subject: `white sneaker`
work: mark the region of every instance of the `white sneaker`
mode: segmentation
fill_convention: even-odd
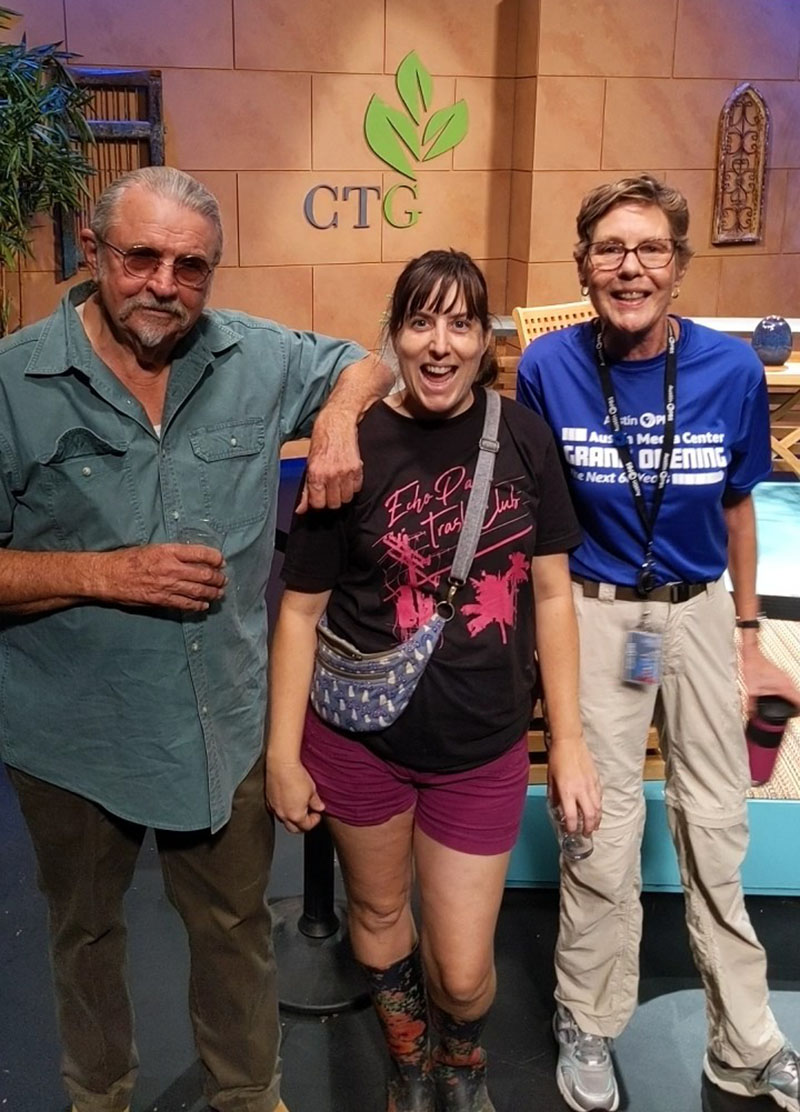
[[[609,1050],[609,1040],[602,1036],[588,1034],[579,1028],[570,1011],[559,1003],[553,1021],[553,1030],[559,1049],[556,1077],[558,1088],[566,1104],[576,1112],[616,1112],[619,1105],[619,1095],[618,1086]]]

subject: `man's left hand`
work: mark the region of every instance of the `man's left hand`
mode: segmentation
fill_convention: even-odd
[[[394,381],[394,373],[375,355],[370,354],[345,369],[340,376],[326,404],[319,412],[313,426],[308,457],[306,480],[296,512],[303,513],[308,509],[338,509],[342,504],[350,501],[361,487],[363,478],[363,467],[358,445],[357,424],[368,408],[388,393]]]
[[[303,513],[309,508],[319,509],[328,508],[335,509],[350,501],[362,485],[363,467],[359,452],[356,419],[352,411],[329,405],[321,410],[314,423],[309,450],[306,480],[296,512]]]

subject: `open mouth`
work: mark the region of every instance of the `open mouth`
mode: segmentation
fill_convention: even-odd
[[[621,290],[612,292],[612,298],[622,304],[637,305],[643,303],[650,295],[650,291],[640,290]]]
[[[420,372],[423,379],[430,384],[441,385],[447,383],[455,376],[457,368],[453,365],[445,365],[423,364],[420,367]]]

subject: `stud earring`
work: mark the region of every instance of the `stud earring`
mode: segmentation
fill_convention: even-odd
[[[581,296],[585,298],[588,297],[589,289],[588,285],[582,284],[580,287]]]
[[[671,294],[672,299],[677,299],[680,294],[680,287],[676,285],[673,289]]]

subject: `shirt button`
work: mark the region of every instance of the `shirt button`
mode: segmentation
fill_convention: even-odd
[[[199,643],[195,641],[191,644],[191,648],[193,652],[197,652],[199,649]]]
[[[91,476],[92,472],[90,466],[84,466],[81,471],[82,475],[85,477]]]
[[[173,511],[172,516],[173,520],[177,521],[180,517],[180,515],[178,511]]]
[[[207,705],[202,705],[200,709],[202,714],[207,714],[208,710]]]
[[[230,442],[232,446],[236,446],[238,442],[236,437],[235,436],[230,438]]]

